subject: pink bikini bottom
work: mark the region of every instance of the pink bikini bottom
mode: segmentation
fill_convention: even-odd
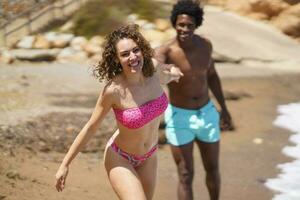
[[[143,163],[146,160],[153,155],[156,151],[158,147],[158,145],[157,144],[152,147],[148,152],[141,156],[131,154],[124,151],[119,148],[114,141],[111,144],[112,150],[117,153],[124,158],[129,161],[129,162],[133,167],[137,167]]]

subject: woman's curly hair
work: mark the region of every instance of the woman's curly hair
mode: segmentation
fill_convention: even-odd
[[[200,26],[202,24],[203,20],[203,13],[204,15],[203,9],[199,6],[199,2],[195,1],[194,1],[183,0],[179,1],[174,5],[172,10],[170,19],[173,26],[174,27],[176,26],[177,16],[183,14],[189,15],[190,16],[194,18],[195,22],[196,28]]]
[[[102,54],[102,60],[99,61],[98,65],[96,65],[93,71],[94,76],[101,81],[105,79],[108,81],[112,80],[114,77],[122,72],[122,65],[118,62],[116,45],[119,40],[126,38],[132,39],[138,46],[141,50],[144,58],[144,64],[142,70],[144,77],[148,77],[152,76],[155,70],[153,65],[152,58],[154,54],[154,50],[153,50],[148,42],[142,35],[139,31],[138,25],[133,24],[122,26],[115,30],[105,37],[106,41],[104,46],[104,50]]]

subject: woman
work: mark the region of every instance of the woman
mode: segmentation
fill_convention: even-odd
[[[157,166],[157,157],[156,153],[157,149],[159,120],[160,116],[167,107],[167,98],[160,84],[179,79],[182,74],[176,67],[168,65],[158,65],[158,63],[152,60],[153,52],[149,44],[138,31],[138,25],[128,25],[119,28],[107,36],[106,44],[104,48],[103,57],[98,66],[94,69],[94,73],[99,80],[105,79],[108,81],[100,95],[91,117],[75,139],[64,159],[56,174],[56,187],[58,191],[62,191],[65,186],[65,182],[68,172],[68,167],[72,160],[83,147],[95,132],[109,110],[113,109],[116,117],[118,129],[113,135],[107,144],[104,155],[104,163],[108,176],[110,182],[114,190],[120,199],[136,199],[140,200],[147,199],[152,199],[155,185]],[[158,66],[156,71],[153,63]]]

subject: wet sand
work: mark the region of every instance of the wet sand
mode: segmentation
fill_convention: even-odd
[[[89,144],[85,153],[81,153],[74,161],[71,166],[66,189],[61,193],[56,192],[54,186],[54,175],[66,149],[76,134],[81,125],[86,121],[98,95],[100,85],[89,76],[82,75],[87,69],[75,65],[76,71],[71,73],[66,66],[47,64],[41,67],[20,65],[9,68],[2,68],[6,75],[1,74],[0,81],[5,84],[5,88],[1,88],[1,111],[0,153],[0,199],[11,200],[48,199],[93,199],[106,200],[117,199],[108,182],[102,163],[102,150],[106,140],[114,128],[111,124],[112,118],[110,117],[96,136]],[[271,124],[277,115],[276,110],[277,105],[285,104],[299,101],[300,91],[298,85],[300,78],[299,74],[270,75],[258,76],[254,75],[248,76],[222,76],[222,81],[228,106],[237,128],[234,132],[222,132],[221,148],[222,200],[267,200],[271,199],[273,193],[263,185],[266,179],[273,177],[279,172],[276,168],[276,164],[290,160],[281,153],[281,149],[288,143],[289,132],[275,127]],[[159,151],[159,172],[154,200],[160,200],[176,199],[176,190],[177,176],[175,166],[167,145],[162,145]],[[195,199],[205,200],[209,198],[204,183],[204,173],[199,153],[195,147],[195,174],[194,185]],[[7,105],[12,100],[5,96],[4,90],[27,98],[20,103],[16,104],[18,109],[12,106],[5,109],[3,105]],[[32,111],[33,107],[38,108],[39,111]],[[27,77],[24,82],[22,76]],[[11,90],[13,84],[17,85]],[[51,70],[62,70],[57,72]],[[32,107],[31,102],[35,102]]]

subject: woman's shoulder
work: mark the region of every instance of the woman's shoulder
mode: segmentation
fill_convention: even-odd
[[[117,76],[113,78],[113,79],[106,83],[105,87],[104,85],[103,93],[107,96],[111,97],[115,97],[119,94],[123,87],[122,80],[120,76]]]

